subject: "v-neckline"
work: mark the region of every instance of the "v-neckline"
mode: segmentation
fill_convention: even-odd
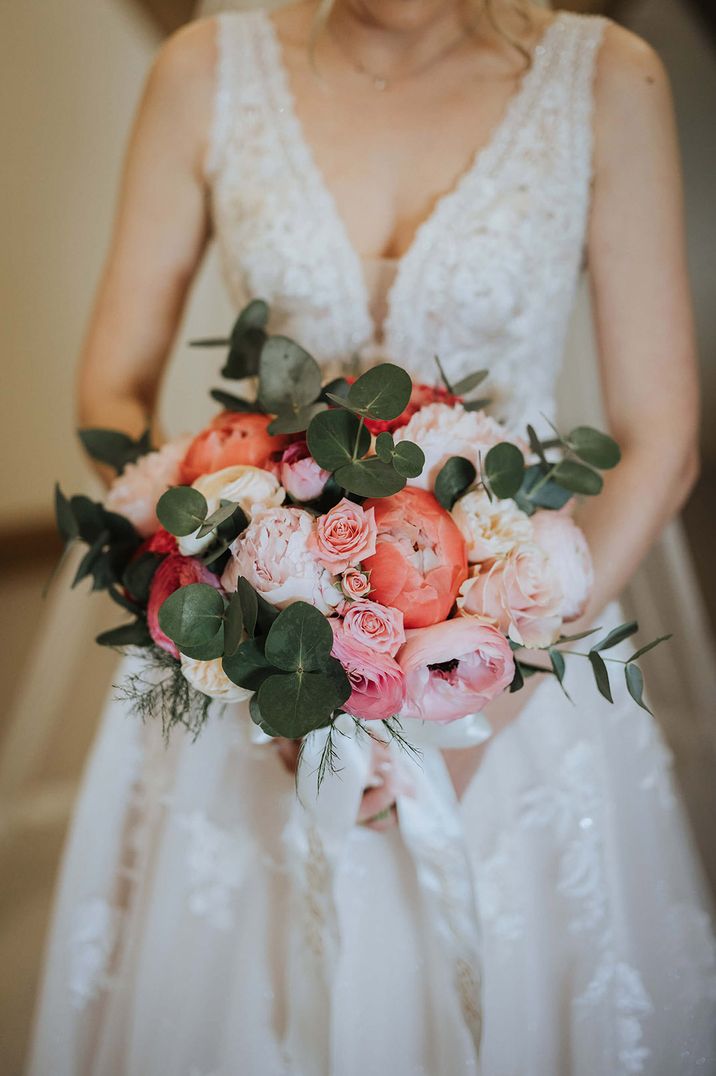
[[[394,259],[396,271],[385,301],[386,314],[382,325],[378,326],[371,315],[368,288],[363,265],[364,258],[355,246],[333,193],[317,160],[299,113],[280,39],[268,9],[258,9],[255,13],[264,32],[264,38],[270,52],[268,63],[275,77],[276,109],[287,131],[308,195],[336,235],[343,271],[349,275],[345,282],[352,284],[352,300],[357,304],[365,328],[370,330],[370,343],[382,336],[381,345],[385,346],[393,311],[393,297],[400,287],[406,268],[416,259],[435,228],[454,204],[458,203],[465,188],[490,170],[508,148],[522,118],[536,97],[551,50],[552,37],[568,14],[559,10],[542,33],[532,51],[530,65],[506,103],[501,116],[485,142],[475,150],[468,164],[445,191],[436,197],[429,212],[417,227],[409,244],[403,253]]]

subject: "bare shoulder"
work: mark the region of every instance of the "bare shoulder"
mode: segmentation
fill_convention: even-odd
[[[188,94],[204,88],[209,89],[213,83],[218,56],[217,27],[217,17],[209,17],[194,21],[174,32],[163,44],[157,52],[152,66],[151,79],[157,87]]]
[[[602,46],[599,53],[595,75],[595,91],[596,119],[603,125],[619,119],[618,126],[637,126],[646,119],[671,112],[671,94],[669,78],[661,58],[651,45],[634,33],[610,21],[606,28]]]

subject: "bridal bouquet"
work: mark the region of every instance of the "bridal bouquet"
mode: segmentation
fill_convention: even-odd
[[[318,364],[297,342],[267,333],[268,307],[255,300],[241,314],[229,340],[199,340],[201,346],[229,346],[224,377],[257,380],[255,400],[214,390],[223,411],[199,434],[152,449],[147,435],[136,441],[114,430],[87,429],[79,433],[89,454],[118,471],[103,504],[56,490],[57,521],[64,540],[88,545],[73,584],[88,577],[133,617],[130,622],[97,638],[102,645],[143,648],[149,667],[131,675],[123,688],[140,714],[199,731],[212,702],[247,702],[252,721],[267,735],[300,738],[346,714],[369,731],[375,721],[401,739],[406,719],[445,723],[479,712],[505,690],[517,691],[527,676],[546,671],[563,684],[566,646],[587,635],[565,635],[565,625],[583,613],[593,581],[586,540],[569,513],[573,496],[599,494],[603,471],[619,463],[619,448],[609,437],[587,426],[542,441],[530,426],[523,441],[485,412],[485,401],[467,398],[487,374],[482,370],[452,385],[437,362],[442,385],[413,384],[405,370],[386,362],[353,379],[323,383]],[[606,652],[638,630],[633,622],[616,628],[586,651],[600,693],[612,701]],[[639,659],[658,639],[621,662],[633,700],[645,707]],[[550,669],[538,669],[529,661],[529,650],[546,650]]]

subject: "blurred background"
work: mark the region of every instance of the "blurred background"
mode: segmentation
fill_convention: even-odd
[[[0,2],[0,112],[3,140],[0,273],[2,383],[0,535],[0,603],[4,628],[0,664],[7,700],[0,721],[0,958],[0,1037],[3,1074],[20,1073],[56,869],[81,769],[112,674],[116,656],[92,647],[93,636],[117,616],[100,601],[76,592],[58,616],[53,594],[43,602],[42,591],[59,549],[52,520],[51,491],[58,477],[68,492],[88,488],[89,475],[72,434],[74,367],[109,236],[126,137],[149,64],[162,37],[196,14],[193,0],[25,0],[15,4]],[[708,618],[716,622],[716,424],[712,418],[716,402],[716,200],[716,16],[709,0],[616,0],[604,3],[584,1],[557,5],[607,14],[642,35],[659,51],[671,75],[680,127],[685,173],[689,251],[700,346],[704,400],[702,478],[684,514],[685,533],[708,614],[694,630],[694,661],[707,652]],[[224,293],[212,251],[192,293],[166,380],[162,406],[175,428],[196,427],[213,410],[205,390],[215,378],[215,360],[185,346],[189,336],[221,333],[229,328],[234,314]],[[716,693],[700,703],[695,725],[677,699],[658,714],[674,754],[686,801],[710,877],[716,884],[716,849],[712,829],[716,805],[711,750]],[[575,318],[575,340],[583,341],[589,314],[584,286]],[[251,4],[205,3],[204,10]],[[668,658],[655,673],[668,680]]]

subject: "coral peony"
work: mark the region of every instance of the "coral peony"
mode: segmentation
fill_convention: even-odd
[[[311,540],[314,530],[314,517],[306,510],[293,507],[281,507],[263,510],[256,514],[246,530],[231,546],[232,557],[223,573],[222,582],[228,592],[236,591],[238,577],[243,576],[273,605],[282,608],[301,599],[313,605],[326,615],[344,599],[331,574],[318,561],[311,547]]]
[[[180,481],[181,464],[188,442],[188,438],[181,438],[164,444],[161,449],[146,454],[133,463],[128,464],[120,475],[114,480],[107,493],[104,504],[107,509],[128,518],[142,537],[149,537],[160,525],[156,515],[156,503],[166,490]]]
[[[480,456],[484,456],[491,447],[509,438],[503,427],[495,420],[481,411],[468,411],[460,404],[450,406],[440,401],[423,407],[412,416],[409,422],[394,433],[396,442],[406,439],[418,443],[425,455],[425,464],[420,476],[410,480],[412,485],[425,489],[433,489],[439,471],[451,456],[462,456],[471,461],[478,470]]]
[[[585,536],[566,510],[557,512],[544,510],[536,512],[531,520],[535,543],[545,552],[560,581],[563,597],[559,611],[564,620],[571,621],[582,615],[592,589],[594,577],[592,560]]]
[[[179,659],[179,651],[174,642],[163,633],[159,625],[159,610],[164,601],[173,593],[181,587],[196,583],[205,583],[221,590],[218,577],[195,559],[171,553],[161,563],[154,574],[150,587],[147,611],[147,623],[149,631],[156,645]]]
[[[462,613],[487,618],[517,643],[529,647],[542,647],[551,645],[559,636],[562,620],[560,611],[563,600],[563,592],[557,572],[545,553],[535,544],[529,544],[489,564],[477,566],[461,587],[457,605]]]
[[[305,437],[292,442],[286,447],[272,466],[279,480],[289,495],[295,500],[305,502],[314,500],[320,496],[331,473],[319,466],[310,454]]]
[[[265,414],[224,411],[214,418],[211,424],[195,437],[189,446],[182,464],[180,480],[182,484],[193,484],[199,476],[215,472],[230,466],[242,464],[265,468],[269,465],[272,455],[283,450],[288,440],[286,436],[268,434],[267,427],[273,419]]]
[[[334,642],[332,653],[341,663],[352,686],[352,694],[343,706],[344,710],[356,717],[368,720],[387,720],[401,712],[405,698],[405,678],[402,669],[389,654],[370,649],[358,642],[350,635],[346,633],[340,620],[334,619],[330,621],[334,634]]]
[[[514,676],[514,659],[509,643],[503,634],[493,626],[472,618],[460,617],[427,627],[408,632],[407,641],[398,654],[398,661],[406,676],[406,702],[402,716],[440,723],[447,723],[480,711],[508,687]]]
[[[405,628],[422,627],[447,619],[461,584],[467,576],[466,541],[449,513],[443,509],[431,493],[412,487],[407,487],[392,497],[365,502],[364,509],[374,508],[378,535],[375,554],[363,562],[364,569],[370,572],[371,595],[377,602],[403,611]]]

